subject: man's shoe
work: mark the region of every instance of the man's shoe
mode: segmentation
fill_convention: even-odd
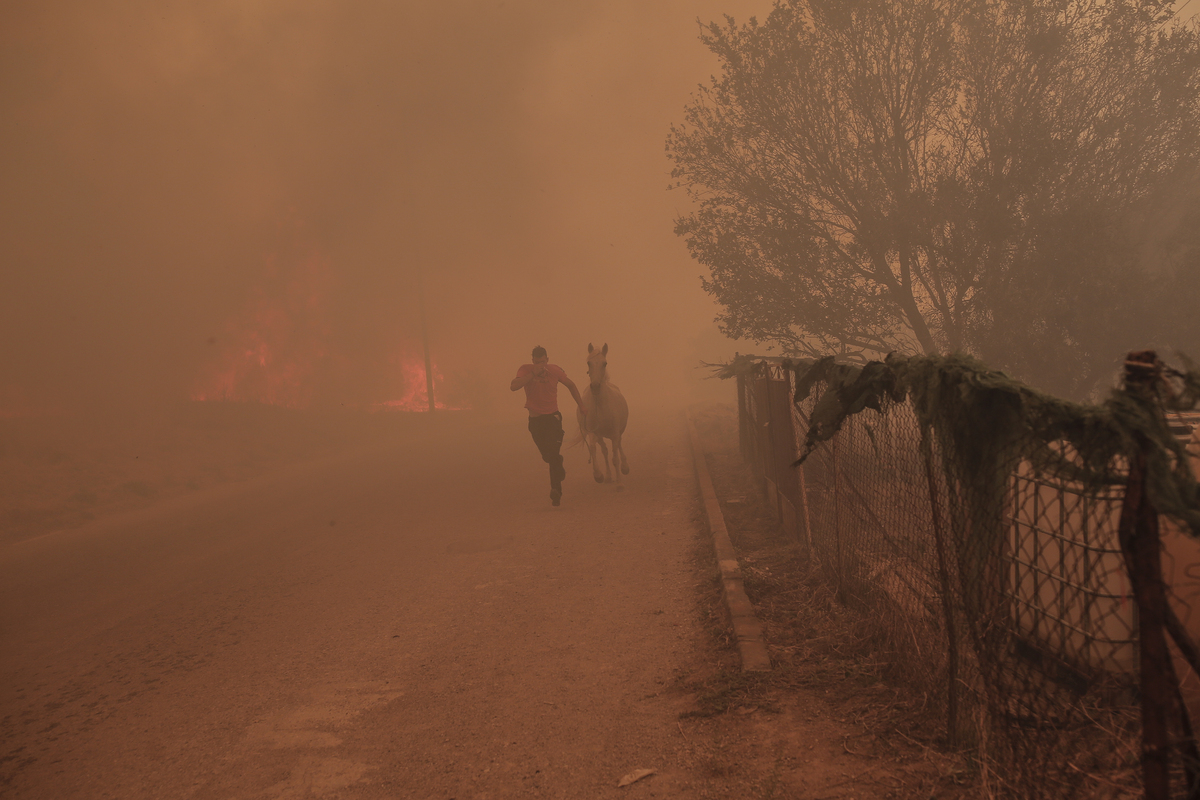
[[[553,490],[550,495],[550,498],[553,506],[559,506],[561,497],[561,491],[557,490]]]

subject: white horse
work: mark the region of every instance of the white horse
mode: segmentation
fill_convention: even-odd
[[[622,437],[628,421],[628,407],[625,399],[618,388],[609,381],[606,358],[608,350],[607,343],[597,352],[589,342],[587,359],[589,379],[589,384],[582,394],[583,405],[588,413],[576,412],[582,439],[587,444],[595,482],[613,482],[613,468],[617,470],[616,482],[619,488],[623,488],[621,476],[630,473],[622,442]],[[603,454],[605,474],[601,474],[595,451],[597,444]],[[608,449],[604,439],[610,440],[612,444],[612,463],[610,468]]]

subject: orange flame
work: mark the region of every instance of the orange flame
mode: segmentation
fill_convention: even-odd
[[[326,342],[329,331],[322,304],[323,289],[328,282],[328,264],[318,255],[313,255],[301,264],[284,284],[278,297],[261,294],[245,312],[226,326],[226,345],[216,363],[193,389],[191,399],[201,401],[218,400],[251,401],[274,405],[302,408],[311,404],[315,375],[330,352]],[[268,273],[279,273],[273,257],[268,260]]]
[[[403,388],[400,398],[379,403],[374,407],[378,410],[391,411],[426,412],[430,409],[424,360],[405,352],[391,358],[393,365],[397,367]],[[445,385],[444,376],[437,367],[436,363],[431,360],[434,389],[434,407],[438,410],[466,410],[471,407],[466,404],[448,404],[440,394],[439,387]]]
[[[406,347],[392,356],[382,374],[378,364],[351,358],[331,347],[332,333],[325,301],[331,281],[329,264],[315,251],[306,258],[286,262],[274,256],[268,257],[263,281],[254,300],[226,326],[222,347],[190,393],[193,401],[245,401],[305,409],[316,399],[337,400],[343,405],[376,410],[423,412],[429,410],[424,359]],[[433,365],[435,408],[460,411],[471,406],[459,402],[453,389],[446,390],[444,375]],[[385,383],[373,390],[362,389],[366,396],[346,397],[347,386],[370,384],[382,377]],[[370,404],[382,396],[397,398]]]

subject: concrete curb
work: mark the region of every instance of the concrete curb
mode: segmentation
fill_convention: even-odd
[[[712,483],[698,434],[689,411],[686,418],[695,470],[708,527],[712,537],[722,583],[724,601],[729,612],[744,672],[765,672],[771,670],[771,662],[763,636],[763,628],[745,592],[743,578]]]

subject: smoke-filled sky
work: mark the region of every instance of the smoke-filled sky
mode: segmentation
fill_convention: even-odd
[[[715,61],[697,40],[697,21],[766,14],[770,0],[456,1],[425,3],[372,0],[53,0],[5,5],[0,22],[0,242],[4,263],[0,304],[0,406],[198,396],[247,379],[236,361],[268,350],[278,373],[271,391],[299,393],[305,400],[379,400],[396,391],[395,365],[420,348],[417,276],[423,270],[432,345],[441,372],[502,390],[533,344],[543,344],[579,380],[588,342],[610,343],[613,374],[635,388],[687,374],[699,358],[725,355],[733,347],[715,334],[713,302],[699,289],[699,272],[671,227],[688,200],[669,191],[664,139],[697,85],[715,71]]]

